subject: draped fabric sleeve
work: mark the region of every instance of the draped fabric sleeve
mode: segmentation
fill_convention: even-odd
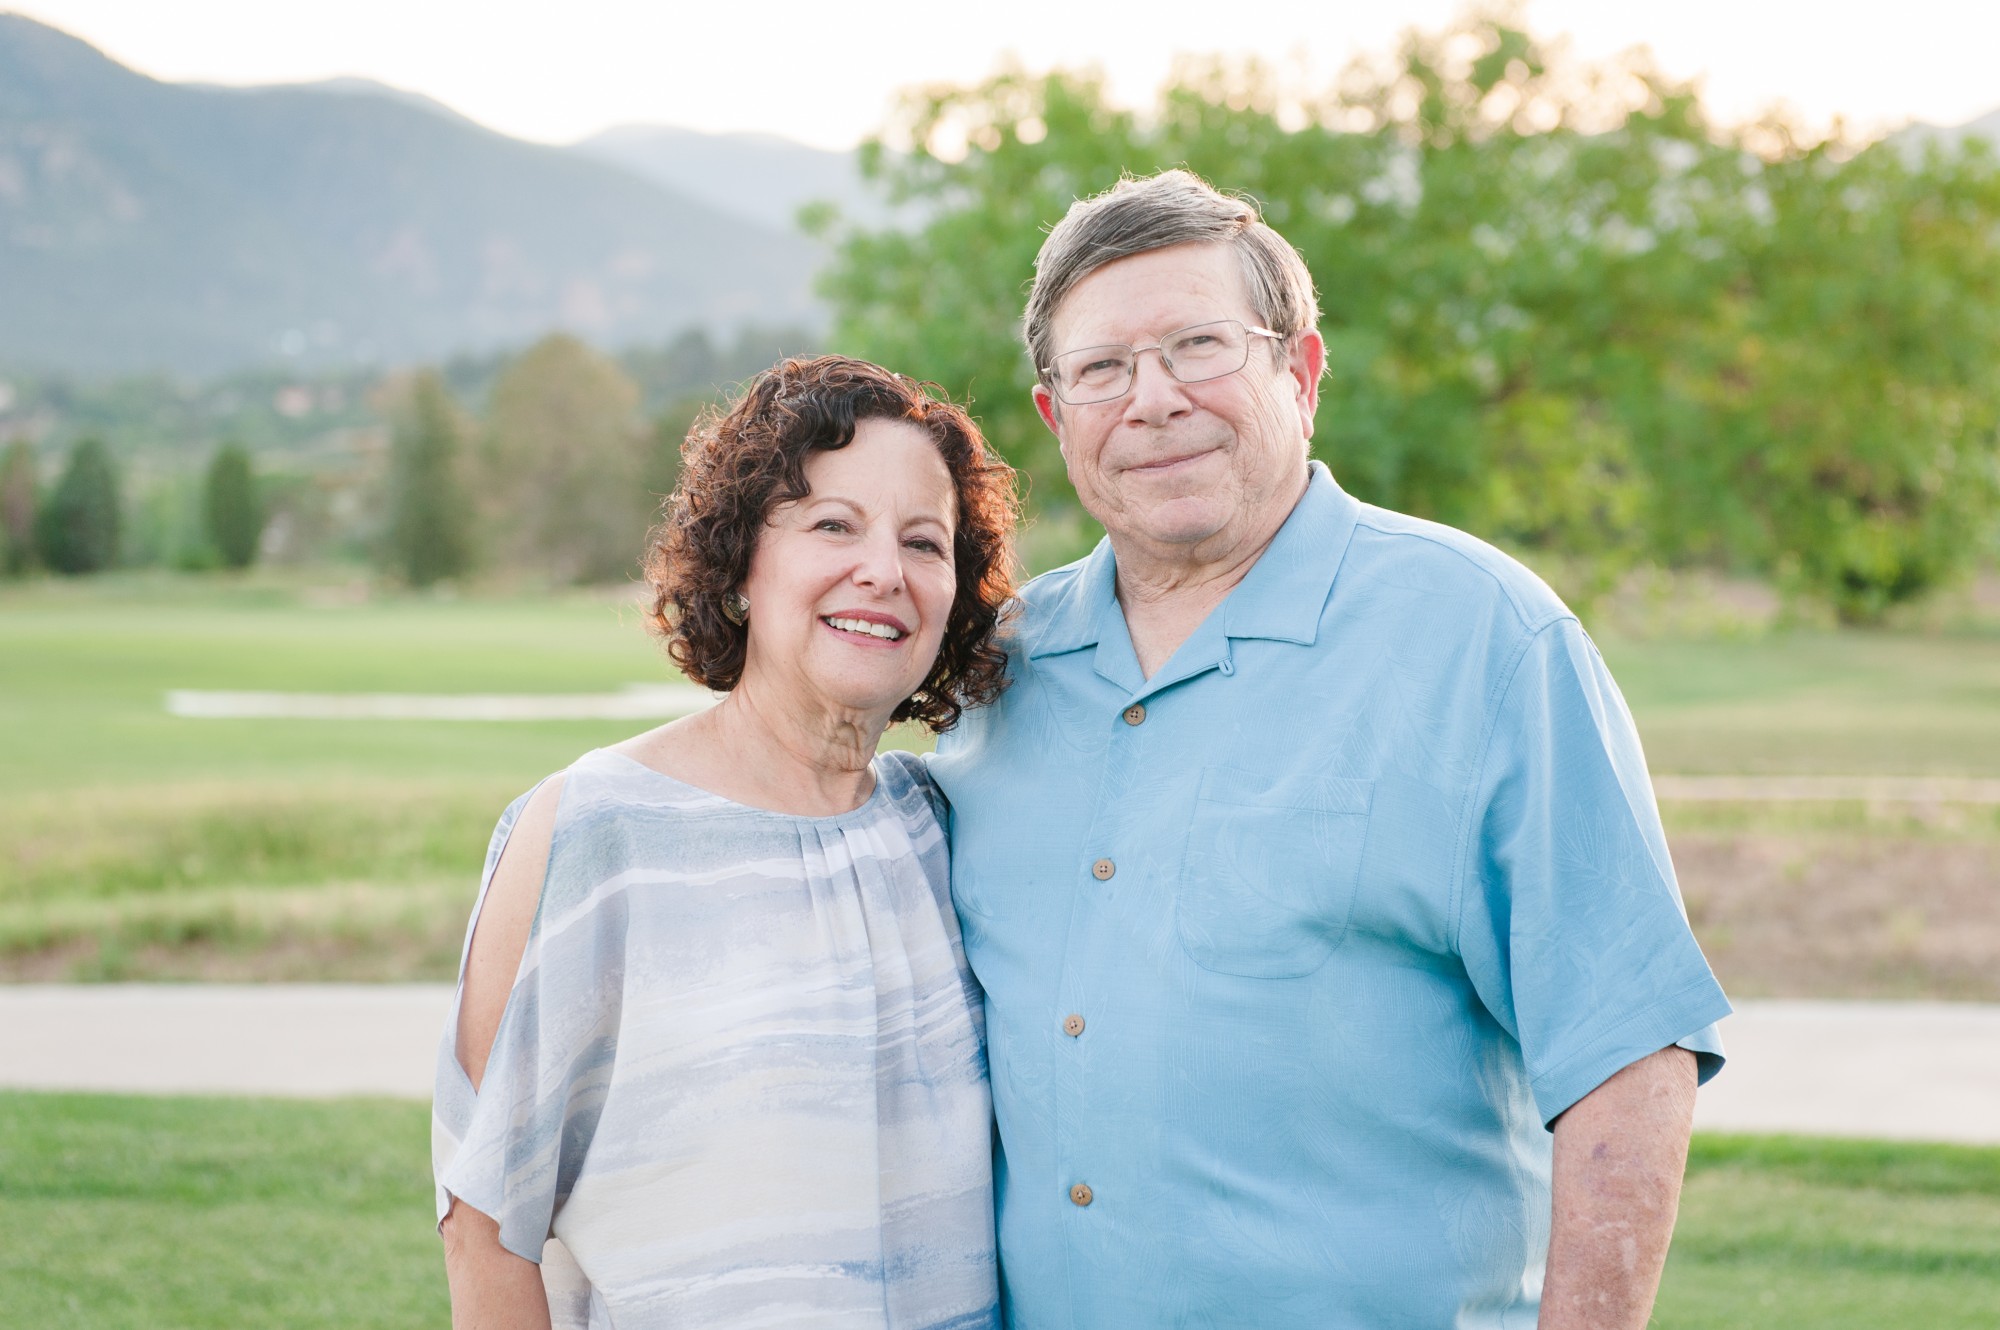
[[[577,822],[572,804],[580,796],[572,780],[562,794],[536,916],[478,1089],[475,1093],[457,1057],[456,1036],[466,957],[500,857],[533,790],[508,807],[494,833],[461,960],[460,980],[438,1052],[433,1115],[433,1162],[439,1223],[458,1199],[496,1220],[505,1249],[539,1264],[556,1215],[572,1190],[602,1111],[616,1049],[623,986],[626,931],[625,899],[615,874],[601,875],[608,857]]]

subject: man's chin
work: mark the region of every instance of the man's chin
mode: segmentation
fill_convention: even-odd
[[[1128,507],[1120,524],[1131,534],[1162,544],[1191,545],[1210,539],[1227,525],[1229,514],[1226,508],[1214,495],[1196,493],[1156,499]],[[1118,529],[1107,526],[1116,535]]]

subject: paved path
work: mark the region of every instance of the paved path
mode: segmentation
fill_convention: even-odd
[[[213,1093],[297,1096],[378,1095],[426,1099],[450,989],[441,985],[0,985],[0,1087],[157,1093]],[[2000,1144],[2000,1004],[1745,1001],[1723,1027],[1732,1063],[1698,1100],[1697,1126],[1711,1131],[1776,1131]]]

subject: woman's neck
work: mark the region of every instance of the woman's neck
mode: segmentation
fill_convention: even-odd
[[[889,717],[838,708],[788,706],[746,680],[713,707],[616,746],[621,752],[689,784],[746,805],[799,816],[826,816],[850,811],[866,802],[873,790],[872,760]]]

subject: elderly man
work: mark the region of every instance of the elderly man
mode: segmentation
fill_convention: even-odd
[[[1311,280],[1296,252],[1246,204],[1172,171],[1076,204],[1042,247],[1025,323],[1039,406],[1082,502],[1109,534],[1090,557],[1031,582],[1016,626],[1010,691],[942,741],[932,769],[953,803],[953,885],[970,961],[987,992],[1002,1270],[1010,1324],[1030,1330],[1170,1327],[1640,1327],[1647,1321],[1675,1216],[1696,1085],[1722,1063],[1714,1024],[1729,1008],[1688,930],[1632,721],[1595,648],[1557,597],[1516,562],[1463,533],[1356,502],[1307,454],[1324,356]]]

